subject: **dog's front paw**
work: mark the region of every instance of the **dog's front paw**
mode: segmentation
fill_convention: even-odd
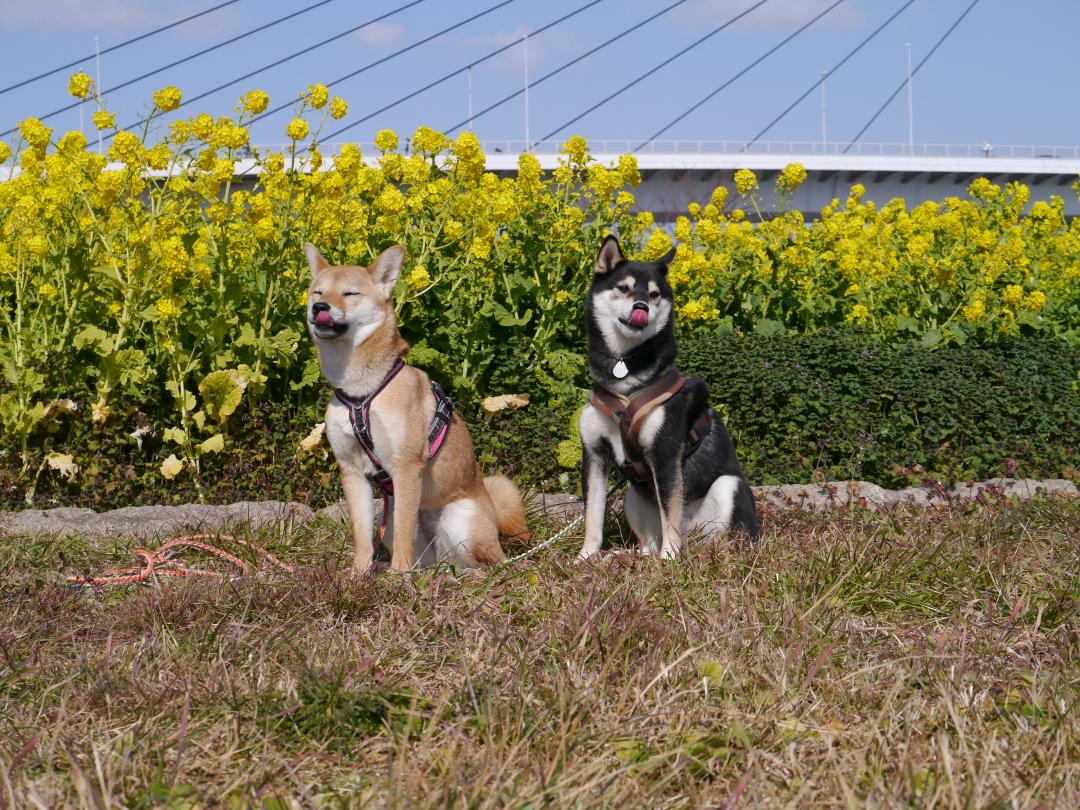
[[[576,562],[580,563],[599,560],[600,556],[600,549],[586,546],[580,550],[576,558]]]
[[[343,579],[356,581],[375,573],[375,567],[372,562],[363,567],[353,566],[341,569],[337,574]]]

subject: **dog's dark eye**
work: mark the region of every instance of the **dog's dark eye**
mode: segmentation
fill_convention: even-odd
[[[629,285],[618,285],[616,288],[617,291],[625,295],[631,294],[632,289]]]
[[[656,300],[660,298],[660,293],[657,291],[651,291],[649,294],[650,299],[655,300]]]
[[[311,293],[313,295],[321,296],[323,291],[319,290],[312,290]]]
[[[351,291],[347,291],[343,293],[344,298],[345,297],[360,295],[360,293],[359,292]]]

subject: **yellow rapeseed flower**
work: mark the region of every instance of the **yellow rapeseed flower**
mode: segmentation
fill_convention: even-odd
[[[4,163],[10,158],[11,154],[11,150],[9,146],[4,142],[0,140],[0,164]]]
[[[805,168],[802,164],[796,162],[787,165],[782,171],[777,179],[777,186],[781,191],[788,192],[793,192],[804,182],[807,176],[807,172]]]
[[[1014,310],[1019,307],[1024,297],[1023,287],[1019,285],[1008,285],[1002,293],[1002,297],[1005,303]]]
[[[421,126],[416,129],[413,135],[411,143],[414,152],[423,153],[434,155],[439,154],[447,148],[448,141],[445,135],[426,126]]]
[[[739,169],[734,176],[734,182],[739,193],[744,195],[749,193],[758,188],[758,182],[755,174],[750,169]]]
[[[624,184],[634,188],[641,184],[641,177],[636,156],[629,154],[624,154],[619,157],[618,166],[618,170]]]
[[[299,117],[293,119],[286,128],[286,135],[293,141],[303,140],[309,134],[309,125],[307,121]]]
[[[182,99],[182,94],[179,88],[170,85],[157,91],[153,95],[153,99],[157,107],[163,112],[169,112],[174,110],[180,106]]]
[[[201,113],[190,121],[190,131],[196,138],[206,141],[210,139],[214,133],[215,123],[213,118],[209,115],[205,113]]]
[[[22,121],[19,125],[20,132],[25,140],[33,147],[39,149],[45,149],[48,145],[51,136],[52,130],[41,123],[39,119],[31,117]]]
[[[307,98],[312,107],[316,109],[320,109],[327,104],[329,96],[327,87],[319,82],[308,86]]]
[[[70,154],[74,154],[82,152],[86,148],[87,140],[83,133],[76,130],[72,130],[67,133],[58,141],[57,146],[58,150]]]
[[[1045,294],[1039,290],[1035,290],[1028,294],[1023,301],[1023,306],[1028,309],[1034,311],[1040,311],[1045,305],[1047,300]]]
[[[377,149],[383,152],[388,152],[397,149],[398,143],[398,135],[393,129],[383,129],[378,131],[375,137],[375,145]]]
[[[44,235],[38,233],[30,236],[25,243],[26,250],[32,255],[39,258],[43,257],[48,253],[49,245],[48,241]]]
[[[140,164],[144,156],[144,151],[142,143],[136,135],[130,132],[121,131],[116,134],[107,154],[109,160],[121,162],[130,166]]]
[[[263,90],[253,89],[240,98],[244,108],[250,113],[257,115],[265,111],[271,98]]]
[[[432,279],[426,268],[421,265],[417,265],[409,274],[406,279],[407,284],[414,290],[419,290],[428,287],[431,283]]]
[[[866,323],[870,318],[870,311],[864,304],[855,304],[848,315],[847,320],[852,323],[861,324]]]
[[[162,321],[169,321],[175,319],[180,313],[180,308],[176,299],[167,297],[163,297],[155,303],[155,307]]]
[[[51,302],[57,297],[58,291],[56,287],[49,283],[44,283],[38,288],[39,295],[46,300]]]
[[[111,113],[105,110],[98,110],[93,113],[92,120],[96,130],[114,129],[116,126],[116,118],[115,113]]]
[[[584,165],[588,154],[588,145],[585,138],[578,135],[573,135],[562,146],[561,153],[568,156],[571,164]]]
[[[981,291],[976,293],[971,303],[966,305],[962,309],[962,314],[969,322],[976,323],[980,322],[985,315],[986,310],[984,294]]]
[[[330,102],[330,112],[332,119],[339,120],[347,115],[348,111],[348,104],[344,99],[334,96]]]
[[[74,74],[70,77],[68,89],[69,94],[77,98],[82,99],[89,95],[93,85],[93,80],[85,73],[80,71]]]

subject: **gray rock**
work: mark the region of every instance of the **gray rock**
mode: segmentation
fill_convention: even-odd
[[[214,532],[249,526],[256,530],[282,522],[293,527],[317,517],[343,523],[349,522],[344,500],[314,512],[306,505],[294,502],[269,501],[257,502],[246,501],[223,506],[200,504],[165,506],[128,507],[101,513],[87,508],[65,507],[46,510],[31,509],[17,512],[0,512],[0,535],[41,535],[132,536],[141,539],[201,531]],[[759,503],[766,503],[776,508],[797,508],[819,510],[858,503],[875,508],[902,505],[913,507],[932,507],[953,500],[971,500],[983,496],[1028,499],[1044,495],[1074,498],[1080,494],[1074,482],[1062,479],[1043,480],[1000,478],[971,484],[960,484],[946,491],[915,487],[892,491],[868,482],[856,481],[754,487],[754,493]],[[582,500],[568,493],[538,494],[527,506],[530,517],[560,522],[571,520],[583,512]],[[381,520],[382,500],[376,498],[375,517]]]
[[[333,522],[349,524],[350,522],[346,501],[343,498],[335,503],[317,510],[314,514],[315,517]],[[381,522],[382,517],[383,503],[382,498],[376,498],[374,505],[374,519],[376,523]]]
[[[529,517],[561,522],[573,519],[581,513],[584,507],[581,499],[569,493],[558,493],[546,494],[542,493],[536,496],[528,506]]]
[[[102,513],[83,508],[61,508],[46,510],[29,510],[17,513],[10,519],[0,522],[0,528],[8,534],[47,535],[130,536],[142,539],[188,532],[212,532],[247,526],[258,530],[282,521],[296,525],[311,519],[313,511],[302,503],[267,501],[263,502],[241,502],[223,506],[192,504],[177,506],[159,506],[127,507]]]

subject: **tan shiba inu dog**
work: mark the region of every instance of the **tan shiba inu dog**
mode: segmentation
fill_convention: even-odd
[[[369,268],[354,266],[331,267],[312,244],[305,245],[312,276],[307,309],[307,325],[318,352],[322,373],[338,391],[325,412],[326,434],[339,464],[355,547],[354,569],[366,572],[373,559],[373,480],[394,494],[383,542],[392,550],[392,569],[402,571],[447,557],[466,567],[491,566],[505,560],[497,534],[526,539],[528,531],[518,489],[506,476],[480,477],[469,431],[425,372],[403,364],[400,358],[410,347],[398,332],[392,297],[406,251],[400,244],[384,251]]]

